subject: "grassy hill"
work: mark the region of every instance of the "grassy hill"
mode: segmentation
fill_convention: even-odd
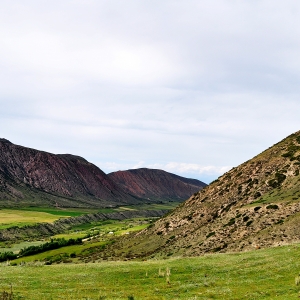
[[[296,132],[252,159],[229,171],[205,188],[193,195],[176,209],[165,217],[156,222],[152,227],[137,234],[129,239],[124,239],[118,242],[111,250],[111,255],[121,257],[143,257],[147,256],[166,257],[181,255],[194,256],[208,253],[249,250],[300,242],[300,229],[298,225],[300,221],[300,132]]]

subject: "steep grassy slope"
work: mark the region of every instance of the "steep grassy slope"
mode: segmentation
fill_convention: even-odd
[[[107,175],[119,185],[128,193],[137,197],[147,199],[151,201],[157,201],[163,199],[173,201],[182,201],[187,199],[194,193],[208,185],[198,180],[185,178],[162,170],[154,169],[141,168],[139,169],[135,169],[110,173]]]
[[[300,241],[300,178],[299,174],[300,164],[300,132],[296,132],[259,155],[226,173],[217,180],[191,197],[171,213],[154,224],[154,226],[128,239],[124,239],[111,249],[111,255],[133,257],[149,255],[159,255],[168,256],[181,254],[186,255],[197,255],[209,252],[219,252],[248,250],[258,248],[281,245]]]

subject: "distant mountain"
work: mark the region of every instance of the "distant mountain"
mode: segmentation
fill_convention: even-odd
[[[107,175],[95,165],[78,156],[67,154],[54,155],[50,153],[16,145],[5,139],[0,139],[0,207],[19,206],[49,206],[72,207],[105,207],[121,205],[149,203],[170,200],[183,200],[188,198],[195,189],[199,190],[202,186],[196,189],[198,181],[183,178],[166,172],[155,170],[146,170],[132,181],[133,186],[128,182],[119,183],[119,173]],[[140,192],[145,184],[144,192]],[[127,171],[130,175],[131,171]]]
[[[159,201],[163,200],[174,201],[182,201],[187,199],[194,193],[206,186],[206,184],[198,180],[185,178],[162,170],[154,169],[141,168],[139,169],[135,169],[110,173],[108,175],[114,182],[121,186],[124,191],[139,198],[143,198],[152,201]]]
[[[114,245],[112,255],[129,257],[186,255],[200,255],[206,253],[249,250],[300,242],[300,130],[260,154],[252,159],[229,171],[208,186],[193,195],[172,212],[159,220],[149,228],[128,238],[123,238]],[[104,255],[110,255],[109,248]]]
[[[134,203],[140,203],[143,201],[130,195],[125,192],[101,170],[81,157],[68,154],[61,155],[57,155],[16,145],[4,139],[0,139],[0,205],[8,206],[22,204],[81,207],[100,207],[112,205]]]

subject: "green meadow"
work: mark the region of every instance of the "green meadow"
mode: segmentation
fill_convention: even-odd
[[[19,258],[10,262],[0,263],[0,300],[4,291],[10,293],[11,286],[14,295],[13,299],[115,299],[127,299],[131,300],[144,299],[154,300],[199,299],[296,299],[300,297],[300,285],[295,285],[295,279],[300,273],[300,244],[290,245],[241,253],[223,254],[213,254],[190,258],[184,257],[161,259],[121,261],[113,261],[96,259],[92,263],[91,254],[101,251],[106,243],[112,243],[117,236],[121,235],[147,227],[154,219],[137,218],[129,220],[107,220],[89,224],[85,224],[72,228],[69,231],[51,238],[84,238],[84,244],[64,247],[29,256]],[[60,215],[59,210],[53,209],[37,210],[13,210],[1,209],[0,214],[0,227],[8,223],[12,226],[18,222],[24,224],[28,223],[45,222],[67,216],[65,211]],[[17,252],[22,248],[47,242],[43,241],[24,241],[2,248],[0,252],[7,251]],[[118,210],[135,209],[134,207],[118,208]],[[74,211],[68,213],[87,213],[87,211]]]
[[[0,229],[3,229],[15,226],[21,227],[27,225],[32,225],[36,223],[47,222],[51,223],[58,219],[59,218],[64,216],[60,215],[55,215],[47,212],[39,211],[16,210],[14,209],[0,209]]]
[[[8,266],[4,262],[1,267],[0,278],[0,290],[9,291],[11,283],[15,299],[145,299],[153,300],[158,299],[250,299],[298,299],[300,287],[295,284],[295,278],[300,272],[300,244],[293,245],[233,254],[215,254],[192,258],[185,257],[162,260],[116,262],[106,262],[82,264],[62,264],[47,266],[36,262],[15,266]]]
[[[56,208],[31,207],[18,209],[0,209],[0,230],[11,227],[16,226],[20,227],[28,225],[32,225],[37,223],[41,223],[45,222],[50,223],[60,218],[67,217],[75,217],[84,214],[101,212],[104,213],[119,212],[129,210],[154,210],[173,209],[180,203],[176,202],[167,202],[169,203],[155,204],[147,204],[138,206],[125,206],[113,208],[93,209],[78,209],[74,208],[70,209]]]

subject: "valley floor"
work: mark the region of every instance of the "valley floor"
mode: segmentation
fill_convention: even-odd
[[[24,265],[10,266],[3,262],[0,267],[0,290],[10,292],[10,283],[16,299],[94,299],[170,299],[256,299],[295,299],[299,297],[300,287],[295,284],[295,277],[299,275],[300,267],[300,244],[233,254],[216,254],[190,258],[176,258],[160,260],[117,262],[108,262],[81,264],[63,264],[47,266],[32,262]]]

